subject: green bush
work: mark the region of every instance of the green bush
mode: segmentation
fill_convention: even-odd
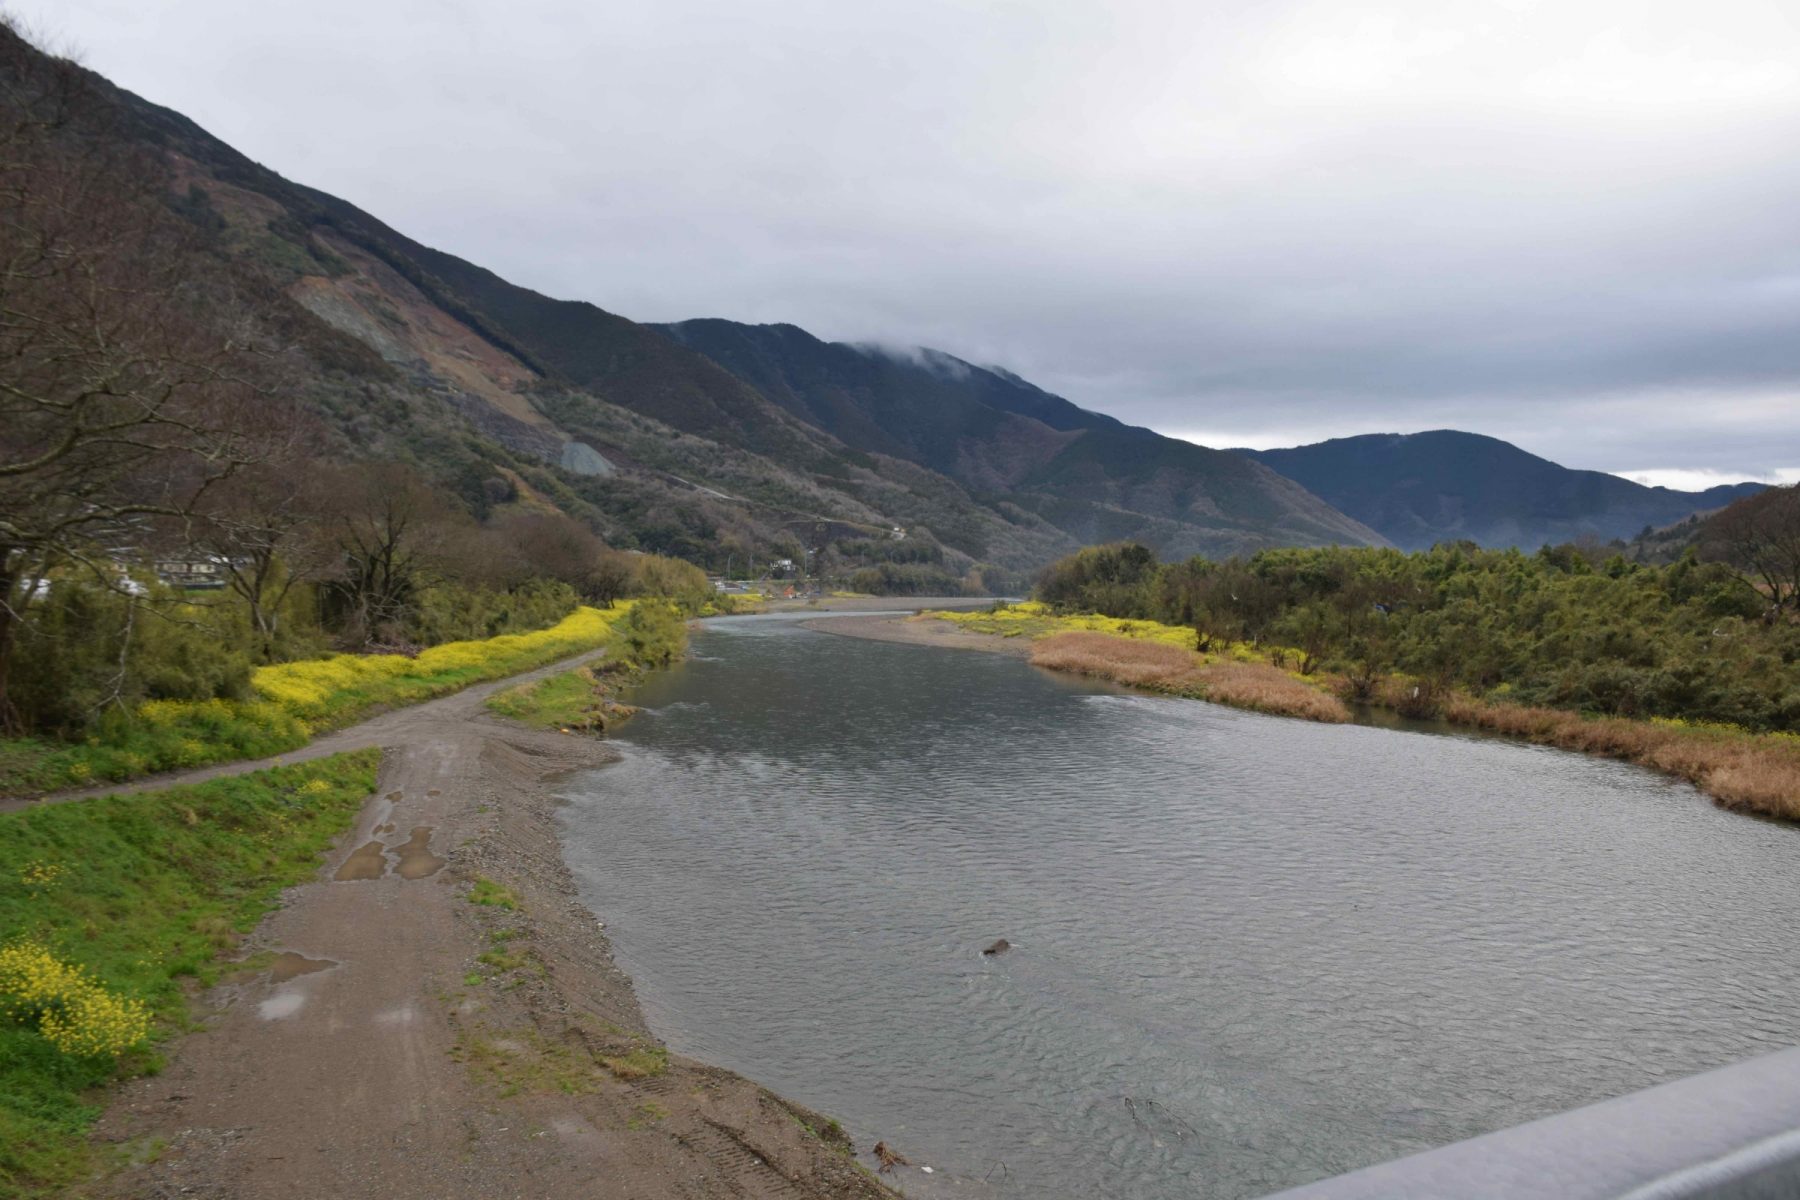
[[[10,695],[26,728],[63,737],[84,731],[110,713],[132,711],[143,700],[243,699],[248,696],[252,667],[248,626],[234,607],[191,602],[158,585],[149,585],[145,595],[131,596],[73,578],[54,579],[48,594],[31,605],[28,621],[20,628],[12,666]]]
[[[666,601],[645,599],[635,602],[628,613],[615,625],[620,656],[634,665],[648,667],[668,664],[684,651],[686,644],[686,629],[683,617],[674,604]]]

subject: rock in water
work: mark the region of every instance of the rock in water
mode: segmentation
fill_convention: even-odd
[[[981,952],[985,955],[992,956],[1000,954],[1010,949],[1012,944],[1007,940],[1002,938],[997,940],[987,947]]]

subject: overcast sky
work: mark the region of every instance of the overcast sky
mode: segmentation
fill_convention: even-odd
[[[1213,445],[1287,445],[1361,432],[1461,428],[1497,435],[1569,465],[1619,471],[1800,479],[1800,6],[1789,0],[1219,0],[945,3],[934,0],[367,0],[272,4],[227,0],[14,0],[14,10],[120,84],[184,113],[280,173],[351,200],[407,233],[540,290],[651,321],[703,316],[799,324],[828,339],[928,345],[1013,370],[1084,405]]]

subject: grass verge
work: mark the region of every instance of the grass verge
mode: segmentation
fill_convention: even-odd
[[[219,960],[275,903],[281,889],[314,877],[321,852],[351,824],[374,785],[380,751],[368,750],[166,791],[111,797],[0,814],[0,946],[33,945],[115,997],[144,1005],[154,1022],[150,1041],[118,1055],[64,1053],[45,1036],[43,1012],[20,1002],[16,979],[9,998],[0,993],[0,1198],[27,1200],[53,1196],[99,1166],[85,1135],[98,1113],[99,1086],[160,1068],[154,1041],[186,1027],[186,982],[212,983],[223,966]]]
[[[565,730],[599,731],[636,710],[609,700],[609,687],[602,671],[585,666],[538,681],[501,691],[488,699],[487,707],[498,714],[532,726]]]
[[[256,700],[148,701],[129,714],[115,714],[84,742],[61,744],[31,738],[0,741],[0,796],[34,795],[65,788],[126,780],[153,773],[276,754],[303,746],[316,734],[350,724],[376,709],[402,706],[452,693],[472,684],[521,672],[606,644],[633,602],[622,602],[604,610],[583,606],[549,629],[476,641],[444,643],[416,655],[339,655],[262,667],[252,677]]]
[[[1204,654],[1194,650],[1195,636],[1191,628],[1090,614],[1057,614],[1041,603],[1030,602],[982,610],[926,613],[926,618],[947,621],[965,630],[1034,641],[1031,658],[1034,665],[1097,677],[1137,687],[1279,715],[1332,723],[1351,720],[1349,708],[1327,688],[1326,680],[1293,672],[1284,665],[1300,659],[1297,653],[1233,643]]]
[[[500,715],[539,727],[600,732],[635,713],[636,708],[613,701],[611,693],[656,667],[669,665],[686,653],[688,626],[672,608],[645,603],[617,622],[613,647],[604,665],[586,665],[534,682],[506,689],[489,698],[486,706]]]

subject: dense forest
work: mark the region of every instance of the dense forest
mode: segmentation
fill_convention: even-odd
[[[1714,518],[1707,543],[1667,565],[1650,565],[1569,544],[1531,554],[1452,543],[1409,554],[1387,549],[1281,549],[1218,563],[1200,558],[1163,565],[1142,545],[1120,544],[1089,548],[1057,562],[1040,577],[1036,596],[1057,608],[1192,626],[1198,649],[1239,640],[1274,649],[1302,673],[1340,674],[1354,696],[1372,698],[1395,678],[1404,677],[1411,706],[1429,713],[1453,688],[1480,697],[1607,715],[1725,723],[1759,731],[1800,731],[1800,491],[1789,487],[1754,496]]]

